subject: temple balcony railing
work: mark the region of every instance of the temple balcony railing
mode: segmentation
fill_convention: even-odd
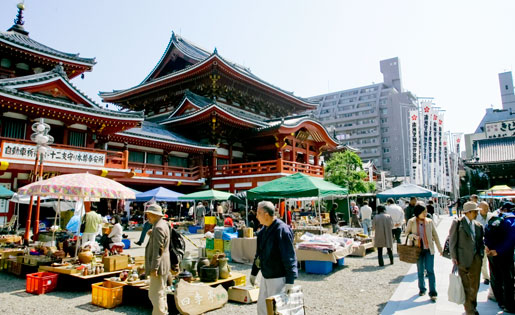
[[[44,157],[44,164],[55,167],[90,169],[113,169],[123,171],[128,171],[128,151],[122,152],[103,150],[85,147],[80,147],[61,144],[51,144]],[[35,143],[29,140],[0,137],[0,160],[13,164],[34,164],[37,153],[37,148]]]
[[[324,173],[323,166],[311,165],[311,164],[288,161],[281,159],[276,160],[260,161],[234,164],[220,165],[215,168],[213,178],[221,177],[240,176],[262,174],[269,174],[282,173],[293,174],[298,172],[317,177],[323,177]]]
[[[198,180],[206,177],[207,173],[207,167],[199,167],[187,168],[171,166],[141,163],[129,162],[128,167],[134,172],[136,176],[141,177],[147,177],[167,179],[186,180]]]

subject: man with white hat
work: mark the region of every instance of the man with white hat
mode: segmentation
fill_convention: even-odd
[[[451,257],[454,264],[458,266],[458,272],[461,278],[463,285],[466,299],[464,305],[465,310],[467,315],[479,314],[476,309],[477,303],[477,295],[479,287],[481,269],[484,253],[483,228],[479,222],[475,220],[480,209],[475,202],[466,202],[463,206],[462,212],[464,215],[460,218],[453,220],[449,233],[450,237],[449,246]]]
[[[157,204],[150,204],[145,211],[149,221],[153,226],[150,232],[150,238],[145,249],[145,274],[150,278],[149,298],[153,306],[153,315],[159,315],[168,314],[166,289],[168,275],[171,267],[170,262],[169,250],[170,234],[168,224],[163,219],[163,209]]]

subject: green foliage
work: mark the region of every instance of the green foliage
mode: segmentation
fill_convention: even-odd
[[[362,170],[362,162],[360,158],[356,153],[349,151],[339,152],[333,154],[325,166],[325,179],[335,184],[348,188],[350,193],[363,193],[375,191],[375,183],[367,182],[363,180],[368,176],[366,172]]]

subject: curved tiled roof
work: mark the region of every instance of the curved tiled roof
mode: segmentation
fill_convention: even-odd
[[[39,53],[53,57],[57,59],[61,59],[72,62],[85,64],[89,66],[92,66],[96,63],[95,58],[86,58],[80,57],[78,53],[76,54],[62,52],[42,44],[32,39],[27,35],[21,34],[17,32],[9,31],[7,32],[0,32],[0,42],[3,42],[9,45],[12,45],[22,49],[26,49],[34,52]]]
[[[158,140],[186,145],[198,147],[204,149],[210,149],[214,150],[217,147],[207,146],[192,140],[186,138],[180,135],[170,131],[158,124],[146,121],[144,121],[140,127],[136,128],[132,128],[122,132],[117,132],[118,135],[143,137],[144,138]]]

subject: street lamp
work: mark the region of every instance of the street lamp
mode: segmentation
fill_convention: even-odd
[[[53,143],[54,139],[51,135],[48,134],[50,130],[50,126],[44,122],[44,118],[38,118],[32,126],[33,133],[30,137],[32,141],[36,143],[36,156],[34,168],[34,175],[36,180],[42,180],[43,174],[43,163],[45,155],[49,148],[49,145]],[[39,219],[41,198],[39,195],[37,198],[36,214],[33,231],[34,237],[34,241],[38,240],[39,232]],[[30,199],[28,215],[26,224],[26,228],[24,237],[25,243],[29,243],[29,237],[33,203],[33,195]]]

